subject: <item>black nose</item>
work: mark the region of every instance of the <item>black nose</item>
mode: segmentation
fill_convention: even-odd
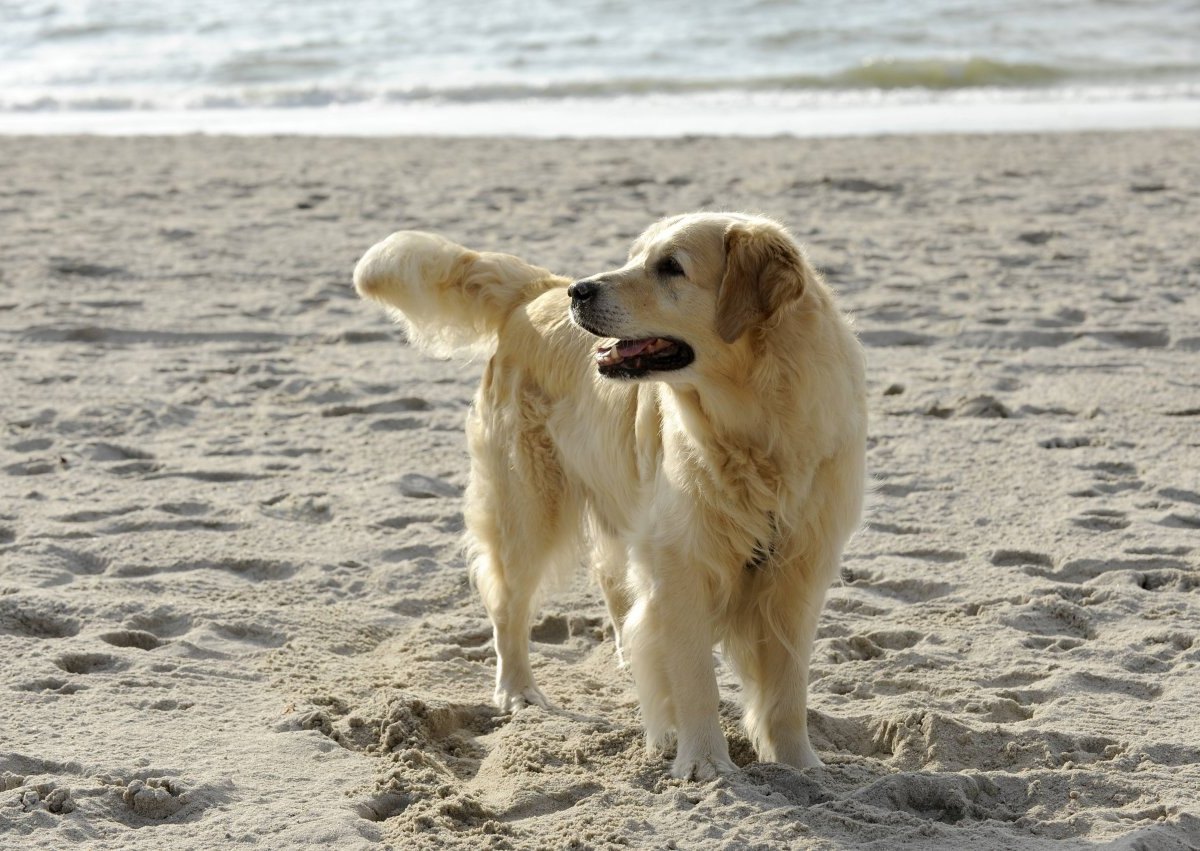
[[[582,280],[576,282],[569,286],[567,291],[569,296],[576,302],[585,302],[591,299],[597,293],[598,285],[593,280]]]

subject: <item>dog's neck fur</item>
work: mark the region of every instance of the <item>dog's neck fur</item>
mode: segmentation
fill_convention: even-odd
[[[776,513],[781,489],[787,488],[778,475],[783,468],[773,456],[773,437],[765,428],[766,407],[749,386],[706,384],[703,394],[696,386],[660,386],[657,401],[661,411],[662,435],[665,443],[679,448],[670,453],[687,472],[678,480],[691,486],[706,512],[716,513],[705,525],[711,528],[726,528],[731,535],[728,545],[739,555],[748,573],[757,573],[773,560],[779,545]],[[735,418],[716,418],[713,414],[718,410],[739,412]],[[713,503],[704,497],[720,493],[720,501]],[[736,518],[732,524],[720,518]]]
[[[798,451],[789,434],[777,432],[776,423],[795,423],[798,416],[811,419],[814,439],[831,451],[840,437],[826,433],[816,422],[826,400],[804,398],[809,388],[795,371],[795,365],[818,354],[806,352],[812,340],[825,334],[824,308],[833,308],[823,293],[779,317],[770,328],[754,331],[738,343],[742,357],[722,360],[724,371],[707,370],[700,381],[659,385],[658,394],[665,440],[683,440],[692,469],[710,480],[717,491],[737,500],[750,512],[763,515],[807,490],[812,471],[799,469],[791,457]],[[782,471],[792,471],[787,482],[778,477]],[[805,453],[812,453],[813,445],[803,447]],[[786,527],[786,516],[777,519]]]
[[[681,384],[664,383],[665,390],[681,409],[704,420],[707,427],[693,432],[714,435],[720,441],[730,440],[742,447],[754,446],[770,453],[777,441],[776,436],[766,431],[765,424],[779,421],[780,415],[788,413],[777,409],[781,406],[793,408],[799,403],[788,390],[796,386],[791,377],[779,369],[791,360],[781,352],[777,357],[772,350],[781,346],[781,341],[801,340],[805,331],[805,312],[790,309],[787,316],[776,317],[770,329],[753,329],[737,344],[739,357],[722,359],[722,369],[700,366],[703,379]]]
[[[753,384],[728,381],[704,381],[695,385],[667,386],[660,392],[659,403],[668,414],[664,419],[665,429],[678,431],[676,435],[663,435],[667,439],[682,439],[690,448],[688,455],[721,490],[740,494],[748,505],[773,503],[777,484],[771,472],[780,468],[772,459],[777,440],[764,424],[771,422],[768,406],[771,400],[763,396]]]

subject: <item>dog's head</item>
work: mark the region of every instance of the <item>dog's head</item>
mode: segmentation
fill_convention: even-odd
[[[599,346],[595,356],[600,374],[612,378],[653,378],[668,381],[696,362],[720,360],[734,347],[749,345],[754,336],[769,332],[778,316],[802,298],[814,275],[798,245],[780,225],[768,219],[729,213],[696,213],[660,220],[645,231],[634,243],[624,267],[574,282],[569,289],[572,320],[589,333],[616,341]]]

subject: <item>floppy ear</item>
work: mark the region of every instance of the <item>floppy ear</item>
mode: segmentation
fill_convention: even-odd
[[[802,296],[812,273],[797,246],[786,233],[773,224],[734,223],[727,228],[724,235],[726,269],[717,296],[716,327],[724,342],[733,343],[751,327],[767,319],[784,306]]]

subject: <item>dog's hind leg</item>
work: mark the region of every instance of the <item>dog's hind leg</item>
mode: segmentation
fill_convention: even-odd
[[[617,536],[596,528],[599,524],[595,522],[592,534],[592,563],[594,574],[603,594],[614,631],[617,659],[620,667],[627,667],[628,663],[623,646],[622,632],[632,604],[632,597],[628,584],[628,554],[626,546]]]
[[[535,601],[536,587],[540,578],[535,561],[520,564],[525,555],[512,548],[496,548],[480,543],[473,567],[473,575],[492,622],[497,664],[497,670],[494,702],[503,712],[512,712],[531,704],[547,708],[550,703],[535,683],[529,658],[530,621]]]
[[[467,425],[472,459],[471,481],[467,491],[465,517],[473,559],[472,576],[492,622],[497,660],[495,703],[502,711],[511,712],[530,704],[546,707],[549,703],[535,683],[529,655],[530,623],[548,574],[567,571],[577,566],[576,544],[580,522],[577,504],[568,490],[553,446],[540,423],[545,420],[530,408],[530,399],[520,399],[514,404],[496,405],[492,395],[499,392],[500,377],[489,367]]]

